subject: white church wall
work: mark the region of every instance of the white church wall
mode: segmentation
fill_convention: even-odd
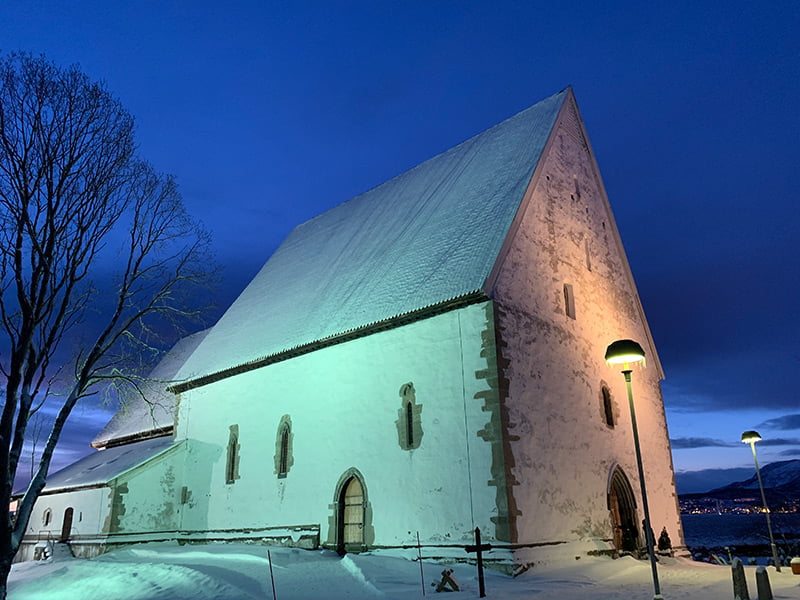
[[[607,345],[617,339],[635,339],[654,357],[637,298],[626,272],[627,266],[619,251],[617,234],[592,157],[575,119],[567,108],[527,197],[526,208],[495,281],[501,356],[506,382],[511,459],[512,502],[519,511],[514,526],[517,541],[524,544],[586,541],[586,547],[606,548],[614,533],[606,500],[610,472],[618,463],[628,477],[637,500],[639,521],[643,518],[625,385],[619,368],[608,367],[603,360]],[[633,382],[653,526],[657,536],[664,525],[676,545],[682,538],[666,424],[659,384],[657,358],[645,369],[634,367]],[[615,426],[605,424],[601,390],[605,384],[611,391]],[[575,311],[568,315],[569,294]]]
[[[365,541],[369,546],[415,544],[417,530],[425,544],[461,543],[471,539],[475,525],[492,537],[497,516],[497,484],[493,482],[491,444],[485,440],[492,412],[483,409],[487,398],[496,397],[491,303],[484,302],[253,370],[181,394],[177,436],[190,438],[186,479],[191,499],[185,509],[183,528],[191,531],[260,529],[277,526],[306,531],[318,525],[321,544],[335,545],[335,491],[342,475],[353,468],[363,475],[368,501]],[[418,449],[404,450],[399,442],[398,420],[402,406],[401,387],[412,382],[421,418],[422,439]],[[276,474],[275,455],[279,423],[287,414],[291,421],[291,467],[283,479]],[[226,459],[232,424],[238,427],[239,460],[233,483],[226,483]]]

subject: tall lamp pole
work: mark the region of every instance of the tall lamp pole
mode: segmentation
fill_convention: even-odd
[[[632,340],[619,340],[608,346],[605,356],[606,362],[610,365],[623,365],[622,373],[625,379],[630,410],[634,442],[643,507],[644,511],[645,535],[647,549],[651,567],[654,592],[654,600],[663,600],[660,589],[654,547],[653,531],[651,525],[644,473],[632,389],[630,364],[644,361],[645,353],[639,344]]]
[[[741,437],[741,441],[750,445],[756,470],[757,478],[762,499],[763,506],[766,517],[771,549],[774,563],[777,572],[781,571],[776,545],[774,541],[773,533],[771,524],[770,513],[767,504],[755,448],[755,443],[762,439],[758,432],[754,431],[745,431]]]

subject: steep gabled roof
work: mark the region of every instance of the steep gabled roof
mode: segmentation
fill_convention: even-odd
[[[178,372],[177,378],[185,380],[199,377],[405,314],[483,289],[569,90],[566,89],[381,185],[300,225],[291,233]]]
[[[174,423],[175,395],[167,391],[167,386],[174,382],[176,374],[181,366],[204,338],[210,330],[204,330],[180,339],[160,360],[140,386],[140,393],[130,393],[113,417],[93,440],[92,445],[98,447],[149,437],[165,433]]]

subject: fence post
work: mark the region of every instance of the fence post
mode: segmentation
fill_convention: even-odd
[[[759,566],[756,570],[756,579],[758,600],[773,600],[773,596],[767,570],[765,566]]]
[[[749,593],[745,576],[743,564],[740,558],[736,557],[733,561],[731,567],[733,583],[734,600],[750,600]]]

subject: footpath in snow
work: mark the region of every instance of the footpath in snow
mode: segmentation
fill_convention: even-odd
[[[13,567],[9,588],[10,600],[228,600],[273,599],[266,546],[239,544],[180,545],[161,543],[138,545],[88,560],[70,558],[17,564]],[[339,557],[335,552],[270,547],[277,600],[397,598],[422,598],[419,564],[411,560],[413,553],[375,552]],[[653,595],[649,563],[628,557],[615,560],[601,557],[564,560],[562,564],[533,569],[514,578],[488,570],[486,574],[487,598],[498,600],[607,600],[650,599]],[[730,568],[682,559],[660,559],[659,572],[664,600],[733,600]],[[445,568],[451,568],[463,592],[443,596],[450,599],[479,598],[476,567],[462,564],[447,567],[431,562],[423,562],[427,597],[441,597],[431,586]],[[800,600],[800,575],[793,575],[787,566],[781,573],[768,569],[775,600]],[[745,567],[752,598],[756,598],[755,567]]]

